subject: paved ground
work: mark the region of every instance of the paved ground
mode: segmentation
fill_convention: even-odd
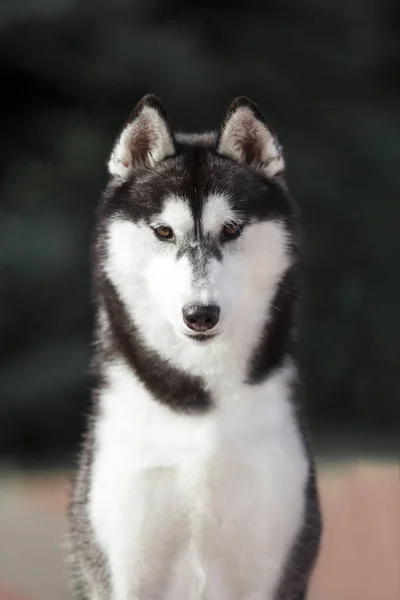
[[[398,464],[354,462],[320,468],[320,485],[325,525],[325,530],[320,558],[313,580],[309,600],[400,600],[400,489]],[[9,475],[0,478],[0,600],[70,600],[64,560],[63,537],[65,533],[65,512],[68,481],[64,475],[15,477]]]

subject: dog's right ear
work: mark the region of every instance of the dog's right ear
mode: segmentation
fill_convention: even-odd
[[[175,151],[171,126],[167,115],[159,99],[149,93],[135,107],[122,131],[116,141],[108,165],[110,175],[124,180],[137,168],[150,167],[167,157],[174,155]]]

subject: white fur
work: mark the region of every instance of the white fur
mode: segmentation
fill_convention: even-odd
[[[193,217],[190,210],[188,202],[183,198],[173,195],[169,195],[164,201],[164,207],[158,216],[156,221],[152,226],[163,225],[170,226],[172,227],[176,237],[181,238],[185,236],[193,228]]]
[[[100,397],[100,414],[95,431],[96,447],[90,502],[90,517],[97,540],[110,562],[114,600],[271,600],[303,518],[307,460],[288,397],[295,369],[288,363],[259,386],[245,383],[249,358],[270,315],[265,312],[289,263],[285,228],[281,222],[254,223],[245,228],[241,237],[223,247],[222,262],[211,259],[199,281],[193,277],[188,259],[176,260],[176,248],[193,226],[192,216],[181,199],[169,197],[160,220],[175,231],[176,243],[160,242],[147,224],[116,220],[109,227],[106,269],[144,341],[172,364],[204,379],[215,406],[204,415],[177,414],[155,400],[121,358],[109,366],[105,373],[107,384]],[[184,336],[181,309],[186,302],[207,298],[221,305],[221,319],[216,337],[209,344],[197,344]],[[226,220],[238,218],[223,196],[211,196],[205,204],[202,227],[216,237]]]
[[[221,229],[221,225],[227,222],[236,221],[239,217],[231,208],[225,197],[220,194],[211,194],[206,200],[203,211],[202,218],[202,224],[205,232],[213,234],[218,237]]]
[[[90,508],[90,517],[98,542],[110,560],[114,600],[272,600],[292,543],[302,523],[307,462],[287,397],[293,370],[288,365],[261,386],[243,385],[234,392],[215,390],[216,408],[203,416],[187,416],[174,413],[154,400],[125,364],[119,363],[110,367],[108,374],[109,388],[101,397],[102,414],[96,429],[97,454],[94,464]]]
[[[244,147],[250,140],[258,150],[258,155],[254,167],[261,166],[264,171],[269,177],[273,177],[282,172],[284,168],[284,160],[280,146],[278,141],[266,126],[259,120],[254,115],[251,109],[246,106],[242,106],[235,111],[228,120],[223,129],[219,146],[219,152],[228,156],[240,163],[245,163],[245,158]]]

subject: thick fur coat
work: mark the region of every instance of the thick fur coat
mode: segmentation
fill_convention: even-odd
[[[304,600],[319,545],[321,526],[314,465],[303,414],[297,351],[302,272],[302,241],[298,207],[288,192],[283,154],[277,138],[254,103],[242,97],[234,100],[218,132],[193,135],[175,133],[159,100],[147,95],[137,106],[116,141],[108,164],[110,180],[98,209],[93,252],[94,289],[97,311],[95,348],[93,406],[70,505],[70,532],[72,579],[77,600]]]

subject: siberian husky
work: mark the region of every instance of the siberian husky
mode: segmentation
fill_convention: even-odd
[[[304,600],[318,551],[321,523],[314,465],[303,414],[297,355],[299,302],[301,294],[302,244],[298,208],[288,192],[283,153],[275,134],[255,104],[242,96],[232,103],[218,131],[187,135],[174,131],[160,101],[150,94],[139,102],[115,143],[108,164],[109,182],[97,213],[93,255],[94,292],[97,310],[95,346],[93,406],[69,509],[73,592],[78,600]]]

